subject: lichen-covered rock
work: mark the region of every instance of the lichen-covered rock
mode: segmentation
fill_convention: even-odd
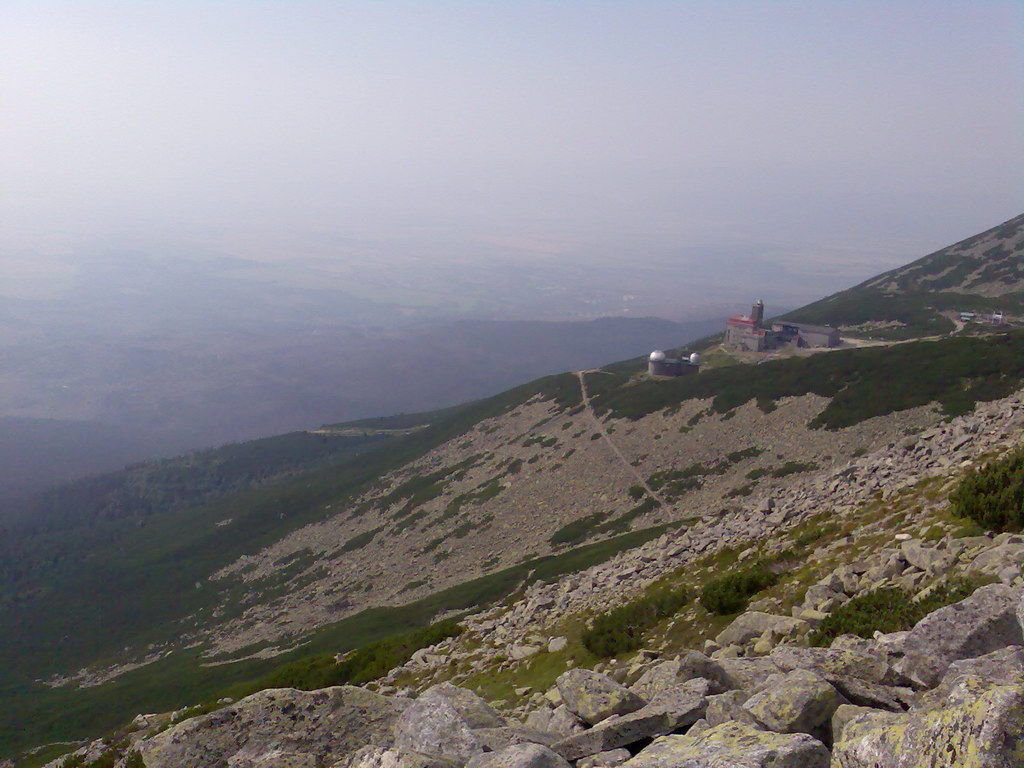
[[[520,744],[507,747],[501,750],[478,755],[470,760],[465,768],[571,768],[565,760],[548,748],[538,744]]]
[[[723,689],[724,675],[718,663],[698,651],[690,651],[678,659],[662,662],[649,669],[629,688],[646,700],[650,701],[692,679],[701,678],[708,680],[716,693]]]
[[[369,745],[358,750],[350,756],[335,763],[331,768],[457,768],[457,764],[439,757],[427,755],[396,747],[384,747]]]
[[[779,734],[758,730],[739,723],[726,723],[692,736],[684,735],[670,735],[657,739],[625,764],[623,768],[827,768],[829,764],[829,752],[822,743],[806,734]]]
[[[731,689],[738,689],[752,691],[761,685],[772,675],[776,674],[780,671],[768,657],[758,658],[739,658],[718,660],[717,663],[721,670],[726,686]]]
[[[644,699],[605,675],[587,669],[573,669],[562,674],[556,681],[556,685],[567,708],[587,724],[594,725],[613,715],[624,715],[642,708],[647,703]]]
[[[668,692],[652,703],[634,712],[625,715],[609,717],[591,729],[556,742],[551,748],[568,760],[576,760],[582,757],[634,744],[642,740],[667,734],[690,725],[703,717],[706,707],[705,695],[687,692],[681,688],[677,696]]]
[[[505,720],[477,694],[467,689],[461,688],[445,681],[430,688],[421,695],[419,700],[425,702],[445,701],[452,705],[463,719],[468,727],[472,729],[485,728],[496,728],[506,725]]]
[[[911,688],[882,685],[846,675],[825,675],[824,678],[850,703],[857,705],[887,710],[893,712],[901,712],[909,708],[914,701],[916,694]]]
[[[782,671],[792,671],[798,669],[810,670],[824,677],[831,675],[844,675],[880,684],[886,681],[889,671],[887,660],[883,654],[869,652],[859,649],[804,647],[787,645],[777,647],[771,654],[771,660]]]
[[[708,697],[705,718],[710,727],[714,727],[732,721],[740,722],[761,729],[763,728],[747,710],[743,709],[743,705],[750,696],[749,692],[738,690],[733,690],[722,694]]]
[[[947,766],[961,768],[1016,768],[1024,763],[1024,687],[1017,685],[996,685],[977,677],[961,676],[947,698],[944,707],[932,711],[912,712],[898,717],[898,722],[853,733],[849,724],[844,731],[844,739],[834,746],[833,765],[837,768],[910,768]]]
[[[462,764],[487,748],[480,729],[504,726],[506,722],[475,694],[447,683],[430,688],[411,704],[394,727],[394,745],[408,750],[436,756]]]
[[[548,731],[522,726],[514,725],[495,728],[474,729],[474,733],[478,738],[486,751],[495,751],[519,744],[538,744],[549,746],[558,740],[558,736]]]
[[[920,540],[912,539],[901,543],[901,551],[905,559],[913,566],[923,571],[928,571],[934,574],[945,574],[957,560],[956,554],[950,551],[924,545]]]
[[[586,727],[584,723],[563,704],[561,704],[553,711],[548,725],[547,730],[556,735],[565,737],[577,733],[582,732]]]
[[[1003,584],[994,584],[980,588],[964,600],[933,612],[920,621],[909,633],[903,643],[904,658],[896,663],[897,670],[921,688],[931,688],[938,684],[952,662],[983,655],[1010,645],[1021,645],[1024,641],[1021,625],[1015,614],[1021,597],[1020,591]]]
[[[949,666],[943,679],[935,689],[921,693],[914,705],[915,712],[938,709],[945,705],[946,700],[961,678],[965,676],[971,676],[995,685],[1024,684],[1024,648],[1017,646],[1011,646],[983,656],[956,661]]]
[[[631,753],[626,749],[621,748],[599,753],[580,759],[576,764],[576,768],[615,768],[631,758]]]
[[[739,616],[715,638],[716,642],[723,646],[734,645],[742,645],[761,636],[769,630],[780,636],[788,636],[802,629],[807,629],[807,623],[795,618],[753,611],[749,611]]]
[[[749,698],[742,707],[769,730],[781,733],[811,733],[829,721],[838,706],[846,702],[834,687],[817,674],[807,670],[796,670],[771,679],[763,691]]]
[[[358,687],[342,686],[308,692],[289,689],[266,689],[214,712],[186,720],[136,745],[148,768],[219,768],[227,764],[241,768],[267,765],[264,758],[278,760],[279,764],[302,765],[307,758],[326,764],[333,763],[369,743],[389,746],[392,742],[392,729],[409,703],[400,699],[391,699]]]
[[[831,730],[832,744],[841,741],[844,737],[851,738],[861,735],[871,729],[899,721],[901,715],[891,712],[883,711],[867,707],[848,704],[843,704],[838,707],[831,720]]]

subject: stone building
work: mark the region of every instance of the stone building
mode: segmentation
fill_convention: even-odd
[[[764,304],[760,300],[752,306],[751,315],[740,315],[729,318],[726,324],[725,344],[735,349],[754,352],[760,352],[790,346],[813,348],[829,348],[839,346],[841,340],[838,330],[832,327],[782,321],[773,321],[770,329],[764,327]]]

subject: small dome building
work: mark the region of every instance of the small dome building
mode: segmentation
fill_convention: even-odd
[[[655,350],[650,353],[648,361],[648,372],[649,376],[670,377],[676,377],[698,372],[700,363],[699,356],[695,353],[680,359],[668,358],[663,350]]]

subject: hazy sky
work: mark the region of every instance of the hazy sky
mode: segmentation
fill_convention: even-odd
[[[700,253],[700,246],[747,248],[809,273],[836,268],[865,276],[993,225],[1024,210],[1024,3],[987,1],[649,2],[400,1],[342,2],[5,0],[0,13],[0,264],[126,242],[141,249],[196,244],[227,254],[265,259],[433,257],[440,253],[473,260],[508,252],[547,258],[642,260],[651,253]]]

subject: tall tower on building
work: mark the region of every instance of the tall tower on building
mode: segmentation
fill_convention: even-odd
[[[762,325],[764,314],[764,305],[763,300],[759,300],[752,306],[751,317],[755,324],[755,327],[759,327]]]

